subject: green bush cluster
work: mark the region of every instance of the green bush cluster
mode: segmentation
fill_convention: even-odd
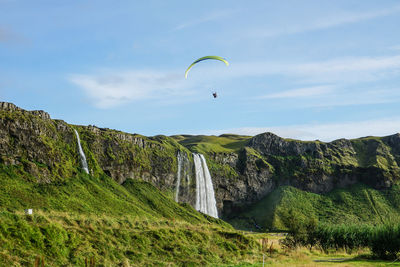
[[[363,224],[354,224],[350,225],[342,224],[337,225],[327,224],[318,224],[314,218],[302,220],[298,218],[290,218],[289,233],[286,238],[281,241],[283,245],[289,248],[295,248],[299,246],[305,246],[310,248],[314,247],[318,247],[326,253],[332,250],[337,250],[342,249],[349,253],[355,250],[365,248],[369,248],[373,255],[381,259],[395,259],[400,252],[400,224],[388,223],[375,226]],[[289,212],[288,215],[295,216],[294,212]]]

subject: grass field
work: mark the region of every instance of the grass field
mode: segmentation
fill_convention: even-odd
[[[201,214],[188,205],[177,203],[150,184],[139,180],[127,180],[122,186],[107,176],[94,177],[81,173],[57,183],[45,184],[30,182],[31,177],[20,168],[1,166],[0,179],[0,266],[30,266],[38,259],[43,258],[47,266],[85,266],[85,260],[92,259],[96,262],[96,266],[166,266],[178,263],[190,266],[211,265],[245,262],[254,262],[253,257],[259,253],[259,246],[254,238],[246,236],[223,221]],[[34,215],[25,215],[22,210],[33,207]]]
[[[261,253],[254,263],[230,264],[220,265],[218,266],[231,267],[258,267],[263,266],[263,254],[264,256],[264,266],[302,266],[306,267],[337,266],[345,267],[346,266],[364,266],[368,267],[379,266],[400,266],[400,260],[393,261],[374,259],[368,249],[359,250],[349,254],[343,251],[331,251],[327,254],[318,249],[314,249],[310,250],[302,247],[295,250],[286,250],[281,247],[279,243],[279,240],[283,239],[282,233],[271,233],[267,234],[246,232],[246,234],[254,237],[258,240],[268,238],[268,244],[265,248],[261,248]],[[271,252],[270,250],[271,242],[273,244]]]
[[[22,175],[16,175],[20,170],[2,166],[0,184],[2,193],[0,197],[0,266],[33,266],[34,262],[43,259],[46,266],[85,266],[85,261],[93,260],[97,266],[262,266],[263,254],[266,266],[373,266],[400,265],[396,262],[378,261],[368,258],[370,252],[366,250],[350,254],[334,252],[326,254],[317,249],[310,250],[303,248],[287,252],[278,242],[285,237],[282,233],[259,233],[236,230],[225,222],[203,215],[187,205],[178,204],[148,183],[131,179],[120,185],[108,177],[93,177],[80,173],[58,184],[39,184],[30,182]],[[24,215],[23,208],[34,208],[34,215]],[[263,248],[261,240],[269,239]]]

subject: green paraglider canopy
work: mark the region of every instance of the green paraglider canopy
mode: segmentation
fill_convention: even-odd
[[[187,78],[189,70],[196,64],[201,61],[210,59],[217,60],[224,62],[228,67],[229,65],[228,61],[221,57],[217,56],[204,56],[206,57],[202,57],[196,60],[189,66],[185,72],[185,78]]]

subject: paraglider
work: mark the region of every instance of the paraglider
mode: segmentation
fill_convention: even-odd
[[[185,74],[185,79],[187,79],[188,73],[191,68],[196,64],[199,62],[210,59],[222,61],[227,66],[229,66],[229,62],[225,59],[221,57],[217,56],[204,56],[206,57],[202,57],[196,60],[186,69]],[[217,98],[217,93],[214,91],[212,94],[214,98]]]
[[[196,60],[189,66],[185,72],[185,78],[187,78],[189,70],[196,64],[199,62],[206,60],[212,59],[214,60],[218,60],[224,62],[226,66],[229,66],[229,62],[223,58],[218,56],[204,56],[206,57],[202,57]]]

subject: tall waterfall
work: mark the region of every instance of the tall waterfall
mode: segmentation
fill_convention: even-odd
[[[80,140],[78,132],[74,129],[74,131],[76,135],[78,143],[78,145],[80,156],[82,167],[83,168],[85,172],[89,174],[88,163],[87,165],[86,157],[81,146]]]
[[[182,161],[182,157],[179,151],[178,150],[177,159],[178,164],[177,177],[176,188],[175,201],[178,202],[179,193],[181,177]]]
[[[213,186],[210,174],[204,156],[201,154],[197,154],[193,154],[194,159],[196,180],[196,204],[195,206],[196,210],[216,218],[218,218],[218,214],[216,206],[216,203]]]

